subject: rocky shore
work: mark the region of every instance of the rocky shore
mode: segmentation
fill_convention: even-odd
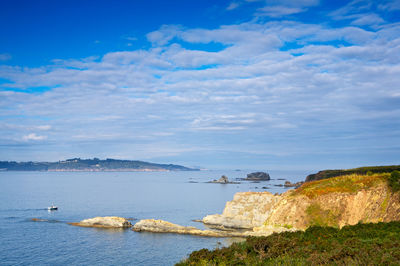
[[[386,176],[381,175],[373,176],[347,176],[312,182],[307,183],[294,190],[290,190],[280,195],[274,195],[268,192],[242,192],[236,193],[233,200],[227,203],[222,214],[208,215],[202,219],[203,223],[218,230],[200,230],[193,227],[185,227],[158,220],[142,220],[133,227],[135,231],[163,232],[217,236],[265,236],[277,232],[303,230],[313,225],[340,227],[347,225],[353,225],[360,222],[369,223],[396,221],[400,220],[400,192],[395,193],[387,186]],[[234,229],[234,231],[226,231],[226,229]]]
[[[133,231],[140,232],[168,233],[185,234],[215,237],[233,237],[266,236],[276,232],[303,230],[313,225],[324,226],[330,226],[340,228],[347,225],[354,225],[360,222],[365,223],[400,221],[400,192],[392,190],[388,183],[389,174],[339,176],[334,178],[304,183],[298,188],[283,193],[274,195],[269,192],[240,192],[235,194],[232,201],[227,202],[222,214],[207,215],[200,221],[211,229],[203,230],[189,226],[183,226],[161,220],[147,219],[141,220],[133,226],[126,218],[112,216],[104,217],[97,217],[83,220],[77,223],[69,223],[70,225],[86,227],[111,228],[132,228]],[[32,221],[48,221],[35,217]]]

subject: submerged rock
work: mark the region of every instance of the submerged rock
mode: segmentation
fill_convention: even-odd
[[[90,227],[109,228],[129,228],[133,225],[126,218],[111,216],[107,216],[109,217],[97,217],[83,220],[77,223],[69,223],[70,225],[86,227]]]
[[[247,174],[247,178],[246,176],[245,180],[254,180],[258,181],[262,180],[265,181],[270,180],[270,177],[268,173],[262,172],[255,172],[253,173]]]

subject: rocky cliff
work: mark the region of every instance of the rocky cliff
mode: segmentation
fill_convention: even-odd
[[[203,218],[203,222],[212,226],[238,228],[248,228],[258,232],[262,231],[269,232],[274,228],[305,229],[312,225],[342,227],[346,225],[352,225],[362,222],[384,222],[400,220],[400,192],[393,193],[387,184],[388,174],[376,174],[374,175],[349,175],[306,183],[296,190],[290,190],[281,195],[273,195],[268,192],[242,192],[235,195],[233,201],[228,202],[222,214],[209,215]]]

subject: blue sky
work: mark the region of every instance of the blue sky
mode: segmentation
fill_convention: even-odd
[[[367,165],[400,164],[400,1],[247,0],[225,1],[178,0],[166,1],[87,1],[40,0],[34,1],[2,0],[0,7],[0,160],[14,160],[55,161],[72,157],[137,159],[163,163],[173,163],[215,169],[305,169],[346,168]]]

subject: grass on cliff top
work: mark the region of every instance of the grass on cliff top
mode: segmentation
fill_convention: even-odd
[[[350,169],[346,169],[328,170],[319,171],[318,173],[309,175],[306,179],[306,181],[309,181],[325,179],[334,177],[338,176],[342,176],[352,174],[366,175],[366,174],[370,173],[374,174],[375,173],[390,173],[394,171],[400,171],[400,165],[394,165],[390,166],[378,166],[362,167]]]
[[[245,242],[235,243],[228,247],[217,249],[212,251],[204,249],[191,253],[189,258],[176,265],[319,265],[323,264],[338,265],[399,265],[400,259],[400,222],[389,222],[391,223],[363,224],[359,224],[352,226],[346,226],[341,229],[315,226],[309,228],[305,231],[289,232],[275,234],[265,237],[249,237]]]
[[[320,180],[304,183],[303,185],[292,192],[292,195],[304,195],[310,198],[314,198],[321,195],[337,192],[342,193],[353,193],[358,191],[362,189],[367,189],[375,186],[383,182],[386,182],[391,175],[388,173],[380,173],[378,174],[362,175],[356,174],[352,174],[344,176],[340,176],[332,178]]]

